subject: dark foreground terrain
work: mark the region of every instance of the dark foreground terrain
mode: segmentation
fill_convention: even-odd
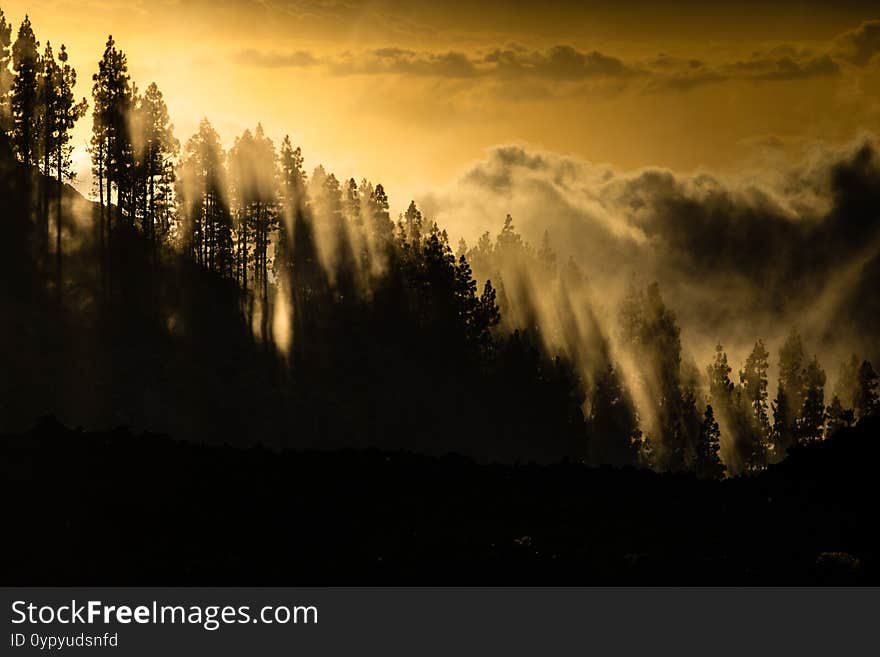
[[[878,425],[867,420],[819,445],[801,449],[757,478],[717,482],[631,470],[592,469],[570,463],[551,466],[484,466],[456,456],[437,458],[375,451],[283,452],[198,446],[153,435],[137,436],[124,431],[89,433],[71,431],[47,419],[29,433],[0,438],[4,507],[3,584],[217,584],[313,585],[370,584],[525,584],[878,583]]]

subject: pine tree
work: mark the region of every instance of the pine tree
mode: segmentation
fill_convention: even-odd
[[[841,429],[853,426],[855,419],[853,410],[844,408],[837,394],[833,395],[831,403],[826,410],[827,423],[826,424],[826,437],[832,436]]]
[[[294,148],[287,134],[282,141],[279,153],[279,168],[282,211],[282,221],[279,221],[274,267],[276,275],[290,287],[292,284],[291,277],[293,273],[293,250],[294,228],[304,220],[306,205],[306,176],[303,165],[303,158],[300,146]]]
[[[859,386],[858,377],[860,362],[856,355],[852,354],[848,360],[842,362],[839,368],[834,390],[834,394],[839,397],[840,402],[844,408],[848,408],[852,409],[857,395]]]
[[[768,403],[768,388],[767,373],[769,366],[769,355],[762,340],[758,340],[747,358],[739,375],[740,383],[738,389],[739,401],[743,406],[747,420],[744,427],[744,435],[737,438],[744,444],[745,467],[750,471],[760,470],[766,465],[770,446],[770,425]]]
[[[731,403],[734,390],[734,385],[730,379],[731,368],[728,363],[728,359],[722,345],[719,342],[716,346],[716,353],[714,362],[708,367],[707,372],[709,383],[709,390],[711,398],[716,405],[724,404],[728,405]]]
[[[865,360],[860,366],[858,372],[857,387],[854,395],[853,404],[854,410],[858,419],[866,417],[875,416],[880,412],[880,401],[878,401],[878,376],[869,361]]]
[[[343,213],[346,219],[353,224],[359,226],[363,224],[363,221],[361,213],[360,194],[357,184],[354,178],[350,178],[346,184],[343,197]]]
[[[36,40],[29,17],[25,16],[12,49],[15,75],[12,87],[11,103],[12,117],[12,143],[19,161],[27,165],[37,164],[37,147],[39,136],[39,117],[38,113],[40,61],[38,51],[39,44]]]
[[[339,181],[333,173],[329,173],[324,178],[320,189],[316,197],[320,199],[321,212],[324,216],[324,220],[331,226],[338,229],[343,216],[343,206],[342,189]]]
[[[744,365],[739,375],[740,385],[744,398],[752,411],[753,419],[762,437],[766,440],[770,429],[768,402],[768,387],[767,372],[769,368],[769,355],[762,340],[758,340],[755,344]]]
[[[824,387],[826,380],[826,374],[819,364],[818,360],[815,356],[804,370],[802,380],[802,402],[800,412],[797,418],[795,429],[797,444],[807,444],[821,440],[825,432],[825,419]]]
[[[375,237],[379,244],[389,244],[393,235],[393,223],[390,217],[388,198],[382,184],[377,184],[372,192],[369,205],[372,222],[371,228]]]
[[[621,303],[620,316],[622,336],[645,371],[645,384],[657,402],[656,430],[660,433],[660,441],[654,441],[654,457],[660,470],[685,471],[692,461],[693,447],[696,443],[700,420],[696,408],[692,384],[686,384],[682,366],[680,330],[674,314],[664,303],[657,284],[653,283],[643,292],[632,288]]]
[[[230,153],[230,170],[236,207],[236,231],[238,238],[237,255],[241,286],[246,290],[248,286],[248,265],[252,260],[254,274],[253,281],[255,290],[265,302],[268,298],[268,247],[271,235],[278,226],[278,205],[279,197],[277,159],[274,146],[259,124],[252,134],[248,129],[237,139]],[[249,246],[252,240],[253,246],[252,259]]]
[[[720,479],[725,475],[725,467],[719,456],[720,446],[720,430],[711,405],[707,405],[704,414],[699,433],[694,470],[698,477]]]
[[[713,410],[713,418],[720,418],[724,425],[731,445],[729,469],[734,474],[753,471],[760,466],[755,461],[761,461],[758,457],[762,449],[762,436],[753,419],[753,410],[748,400],[748,390],[734,385],[730,378],[731,368],[726,354],[720,342],[716,347],[716,353],[714,361],[707,369],[709,389],[709,400]]]
[[[804,353],[800,335],[793,329],[779,351],[779,375],[777,395],[773,405],[773,436],[776,458],[782,458],[787,450],[796,442],[796,421],[803,405],[803,381]]]
[[[7,133],[11,128],[11,117],[10,94],[13,83],[13,77],[10,67],[12,63],[12,26],[7,20],[1,7],[0,10],[0,133]]]
[[[358,186],[358,202],[361,219],[366,228],[373,226],[374,221],[371,208],[372,200],[375,191],[372,183],[363,177]]]
[[[399,228],[402,241],[406,244],[408,244],[414,248],[417,248],[420,242],[423,228],[423,218],[414,201],[411,201],[406,211],[403,216],[401,224]]]
[[[255,148],[255,156],[252,164],[256,181],[257,193],[255,198],[256,206],[251,218],[255,244],[254,254],[256,283],[265,305],[268,301],[268,248],[271,237],[278,224],[278,187],[277,158],[273,142],[265,135],[262,125],[258,124],[254,134]],[[263,312],[263,318],[267,318],[267,313]]]
[[[161,189],[169,187],[173,184],[173,178],[169,179],[169,174],[173,172],[171,164],[179,151],[180,145],[174,134],[167,107],[162,94],[154,82],[146,90],[140,104],[143,120],[143,135],[142,135],[144,187],[143,231],[150,241],[155,242],[157,225],[162,226],[163,222],[162,218],[158,217],[157,196],[161,195]]]
[[[57,120],[59,110],[60,70],[55,60],[51,44],[47,42],[43,55],[40,61],[38,85],[38,107],[40,130],[38,141],[39,145],[39,156],[42,175],[40,179],[41,196],[41,213],[43,248],[48,251],[49,241],[49,182],[51,174],[50,163],[51,157],[56,153],[55,142],[58,127]]]
[[[641,461],[641,433],[634,404],[619,375],[610,362],[598,377],[593,390],[588,418],[589,438],[589,461],[595,464],[604,464],[621,467],[639,465]]]
[[[104,181],[99,185],[106,194],[108,240],[112,239],[112,224],[110,210],[112,203],[112,190],[116,187],[116,209],[117,221],[123,221],[123,207],[128,203],[130,219],[133,202],[131,175],[134,157],[133,147],[129,130],[129,119],[134,99],[134,90],[128,74],[127,57],[117,48],[114,39],[109,35],[97,72],[93,77],[94,120],[92,146],[93,157],[102,158],[97,167],[104,176]]]
[[[91,173],[98,193],[99,207],[99,241],[101,249],[102,273],[102,283],[106,285],[106,273],[105,235],[108,231],[110,226],[110,194],[108,186],[106,205],[104,193],[107,177],[109,159],[108,148],[108,134],[109,98],[105,83],[106,75],[104,71],[107,64],[105,56],[99,63],[99,72],[93,76],[94,84],[92,91],[93,107],[92,114],[93,118],[92,131],[89,147],[92,165]]]
[[[207,119],[200,121],[199,130],[185,145],[177,176],[177,195],[181,202],[185,226],[182,238],[184,248],[190,253],[194,260],[207,269],[218,272],[225,277],[233,277],[235,267],[233,251],[232,219],[225,197],[227,175],[224,162],[225,158],[219,135]]]
[[[71,156],[72,150],[71,141],[72,137],[71,133],[77,121],[85,115],[88,105],[86,99],[76,102],[74,94],[74,88],[76,84],[76,72],[69,63],[69,55],[66,47],[63,43],[58,55],[57,78],[54,149],[50,158],[55,171],[57,212],[56,221],[56,275],[58,279],[59,291],[61,286],[63,205],[62,200],[64,179],[72,180],[75,174],[73,170]]]
[[[555,252],[551,249],[549,231],[545,230],[540,247],[537,253],[538,260],[543,272],[551,279],[555,278],[557,273],[557,258]]]
[[[293,148],[289,136],[285,136],[282,142],[279,158],[279,165],[282,187],[283,200],[292,206],[305,207],[306,174],[303,165],[303,155],[300,147]]]
[[[495,255],[503,260],[514,261],[523,255],[525,248],[521,235],[516,231],[512,216],[507,213],[502,229],[496,238],[495,251]]]

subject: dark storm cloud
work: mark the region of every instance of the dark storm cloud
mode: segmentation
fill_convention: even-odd
[[[867,66],[880,52],[880,20],[871,20],[863,23],[856,29],[840,35],[835,41],[835,56],[858,66]]]

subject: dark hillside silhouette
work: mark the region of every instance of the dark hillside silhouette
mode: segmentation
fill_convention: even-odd
[[[6,518],[17,534],[7,545],[2,575],[7,584],[269,584],[273,585],[460,584],[878,584],[880,547],[876,517],[878,494],[872,473],[880,453],[877,421],[866,421],[823,442],[794,449],[788,459],[757,476],[719,482],[631,469],[591,468],[572,463],[543,466],[485,466],[456,455],[434,458],[396,451],[277,452],[201,446],[121,430],[102,433],[71,432],[48,418],[28,433],[0,438],[5,497],[16,500]]]

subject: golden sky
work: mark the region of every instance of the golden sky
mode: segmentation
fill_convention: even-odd
[[[446,187],[495,146],[514,143],[628,169],[657,164],[685,172],[703,168],[730,172],[756,161],[806,149],[816,142],[838,143],[880,127],[880,9],[868,2],[649,2],[547,3],[430,1],[340,2],[332,0],[4,0],[1,5],[14,26],[29,12],[40,44],[67,45],[80,77],[79,94],[90,95],[91,77],[109,32],[128,55],[132,76],[142,90],[154,80],[165,94],[181,143],[193,133],[200,118],[207,115],[229,145],[237,134],[260,121],[277,143],[286,132],[303,148],[309,168],[321,162],[341,178],[356,177],[386,183],[395,210],[425,190]],[[84,163],[90,118],[79,125],[77,158]]]

